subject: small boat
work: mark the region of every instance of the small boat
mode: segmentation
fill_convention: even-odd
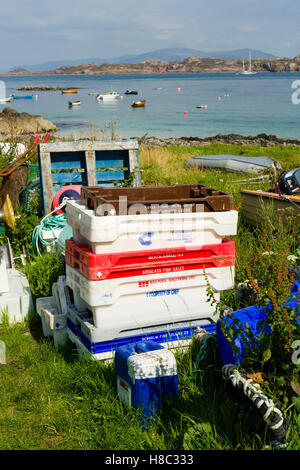
[[[275,188],[266,191],[256,190],[245,190],[241,191],[242,199],[242,213],[245,220],[254,225],[261,225],[266,217],[270,218],[276,227],[280,218],[287,225],[300,225],[300,168],[284,171],[275,182]]]
[[[96,99],[99,101],[106,101],[113,100],[117,99],[122,98],[116,91],[111,91],[103,94],[99,94]]]
[[[257,72],[256,72],[252,70],[251,61],[251,53],[249,50],[249,70],[245,69],[245,65],[244,60],[243,58],[243,70],[240,72],[238,72],[238,75],[245,75],[247,76],[256,75]]]
[[[65,89],[67,90],[62,90],[61,93],[64,94],[77,94],[78,92],[78,90],[76,89]]]
[[[129,95],[137,95],[138,93],[138,91],[134,91],[126,90],[124,94]]]
[[[4,98],[0,98],[0,105],[1,103],[5,103],[9,102],[13,99],[13,95],[8,96],[10,97]]]
[[[133,102],[131,106],[134,107],[144,107],[146,103],[146,100],[141,100]]]
[[[264,213],[268,212],[268,216],[271,216],[277,224],[280,216],[283,222],[287,223],[293,218],[296,224],[300,224],[300,195],[284,195],[269,191],[253,190],[241,190],[242,199],[241,210],[245,220],[252,225],[262,225],[264,220]]]
[[[14,100],[19,99],[31,99],[33,98],[33,94],[31,95],[21,95],[23,96],[19,95],[20,96],[13,95]]]
[[[69,101],[69,107],[76,107],[81,105],[81,101],[75,101],[73,102]]]
[[[281,165],[277,161],[269,157],[265,156],[254,157],[248,156],[238,156],[227,154],[223,155],[207,155],[192,157],[186,161],[186,168],[208,168],[221,169],[227,171],[234,172],[257,173],[269,169],[281,170]]]

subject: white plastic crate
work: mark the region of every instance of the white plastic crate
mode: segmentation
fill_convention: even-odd
[[[0,287],[0,295],[9,291],[9,285],[7,271],[5,255],[4,249],[1,249],[0,247],[0,280],[1,278]]]
[[[102,353],[98,353],[94,354],[90,351],[89,351],[75,334],[69,329],[67,329],[67,333],[68,337],[73,344],[75,344],[78,354],[79,358],[82,359],[86,357],[92,358],[98,360],[108,360],[108,362],[112,362],[113,358],[114,360],[115,351],[111,351]]]
[[[8,314],[8,319],[10,323],[13,323],[23,321],[34,308],[33,306],[32,297],[27,277],[24,274],[13,268],[8,268],[6,272],[8,283],[8,291],[1,294],[0,297],[0,324],[1,320],[2,314]]]
[[[97,216],[94,210],[89,209],[79,201],[68,200],[66,206],[67,222],[72,228],[74,242],[87,243],[95,254],[123,251],[121,252],[144,250],[148,248],[159,249],[182,246],[198,246],[206,244],[219,243],[222,239],[236,234],[237,228],[238,212],[234,210],[222,212],[206,212],[163,214],[148,214],[113,216]]]
[[[186,321],[213,315],[215,308],[208,300],[206,276],[211,287],[216,291],[215,298],[219,300],[219,292],[233,287],[234,279],[234,267],[211,268],[206,270],[205,275],[203,270],[186,271],[177,273],[162,273],[154,275],[98,281],[89,281],[78,271],[66,264],[66,282],[73,292],[75,306],[80,311],[91,310],[95,326],[99,328],[113,328],[117,327],[132,328],[138,328],[160,323],[166,323],[176,321]]]
[[[48,245],[46,245],[46,251],[50,252],[52,247],[51,243],[55,244],[57,241],[63,229],[55,229],[51,230],[42,230],[41,232],[41,236],[44,241],[48,243],[50,244]]]
[[[102,349],[103,343],[110,344],[126,344],[126,338],[133,338],[137,341],[149,336],[157,340],[162,338],[161,331],[175,331],[179,332],[175,339],[182,339],[183,335],[182,332],[188,329],[199,327],[214,331],[216,322],[216,318],[210,316],[198,318],[192,321],[184,321],[164,323],[160,321],[156,324],[145,327],[135,327],[131,329],[126,328],[116,325],[104,328],[105,327],[98,328],[95,326],[93,316],[91,312],[87,310],[84,312],[79,312],[74,305],[69,305],[67,316],[67,327],[71,329],[74,333],[81,337],[82,341],[86,343],[90,350],[97,349],[96,345],[100,345],[98,349]]]
[[[67,327],[67,333],[68,337],[76,346],[80,358],[86,357],[90,357],[97,360],[109,360],[110,362],[114,359],[116,347],[121,344],[127,344],[134,340],[140,340],[142,341],[151,339],[157,342],[163,346],[171,350],[177,349],[186,350],[191,343],[193,335],[192,326],[189,325],[194,325],[195,335],[197,330],[195,322],[185,322],[180,324],[182,331],[182,333],[179,327],[178,333],[173,334],[173,341],[167,334],[163,339],[159,333],[159,332],[164,329],[168,331],[168,325],[162,325],[159,327],[130,331],[131,336],[124,336],[125,332],[119,337],[106,342],[106,346],[107,346],[109,342],[109,347],[103,347],[103,343],[99,342],[94,344],[93,348],[88,339],[85,335],[81,336],[75,333],[71,328]],[[99,328],[98,333],[101,337],[101,332]],[[201,328],[202,324],[198,327]]]
[[[38,298],[36,301],[36,312],[40,315],[42,323],[43,332],[44,336],[48,336],[53,337],[54,343],[55,348],[62,346],[66,343],[67,337],[67,318],[66,313],[60,313],[58,310],[56,301],[54,297],[50,296],[51,297]]]

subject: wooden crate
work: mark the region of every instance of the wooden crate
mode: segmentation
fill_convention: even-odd
[[[134,140],[126,141],[98,141],[94,142],[84,141],[61,142],[40,144],[38,148],[42,201],[45,214],[48,214],[52,209],[52,201],[57,191],[66,185],[95,186],[99,185],[108,187],[112,187],[118,185],[122,186],[129,178],[133,178],[133,186],[140,186],[140,172],[138,154],[138,143]]]

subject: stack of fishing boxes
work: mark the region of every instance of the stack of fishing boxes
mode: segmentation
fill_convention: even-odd
[[[69,338],[82,350],[92,354],[97,359],[112,358],[118,346],[148,339],[173,346],[186,344],[199,327],[215,332],[215,306],[209,301],[207,292],[208,284],[215,292],[215,299],[219,300],[220,292],[234,287],[235,243],[225,238],[236,234],[237,224],[237,211],[233,210],[233,196],[198,184],[163,187],[128,188],[82,187],[80,201],[66,201],[67,223],[72,227],[73,238],[66,241],[65,251],[66,269],[66,283],[71,290],[73,299],[67,313],[67,330]]]

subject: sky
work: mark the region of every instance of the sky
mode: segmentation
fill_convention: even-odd
[[[105,58],[142,53],[164,48],[182,47],[206,51],[221,51],[244,48],[257,49],[279,56],[292,57],[300,53],[300,0],[146,0],[68,0],[0,0],[0,40],[1,56],[0,71],[5,71],[20,65],[31,65],[50,61],[87,58]]]

